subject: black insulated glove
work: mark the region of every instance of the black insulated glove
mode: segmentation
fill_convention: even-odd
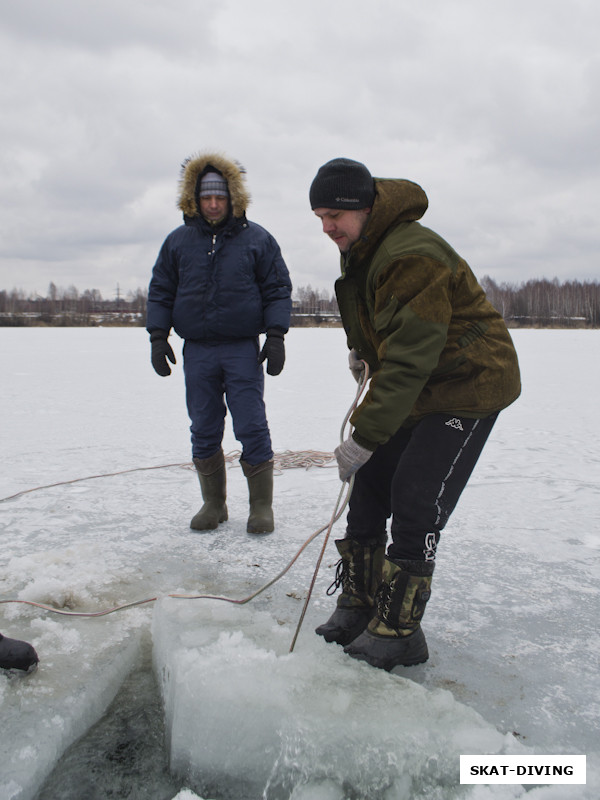
[[[284,333],[276,329],[268,329],[267,336],[264,345],[259,355],[259,364],[267,359],[267,374],[274,376],[281,374],[285,361]]]
[[[171,374],[171,369],[167,361],[167,357],[174,365],[176,361],[173,351],[167,340],[168,332],[161,330],[155,330],[150,334],[151,350],[151,361],[154,369],[158,375],[165,377]]]

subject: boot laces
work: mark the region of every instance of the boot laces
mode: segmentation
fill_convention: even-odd
[[[343,583],[344,579],[344,573],[345,571],[343,559],[340,559],[336,565],[336,570],[334,579],[326,591],[326,595],[330,596],[336,593],[336,592],[340,587]]]
[[[386,621],[390,612],[391,601],[393,592],[391,584],[384,581],[376,588],[374,604],[377,609],[377,615],[381,620]]]
[[[334,595],[340,587],[349,594],[357,593],[356,580],[356,576],[351,563],[340,559],[336,565],[336,571],[334,579],[326,591],[327,596]]]

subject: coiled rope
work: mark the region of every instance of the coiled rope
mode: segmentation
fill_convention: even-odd
[[[206,594],[179,594],[173,593],[164,595],[169,598],[194,600],[198,599],[217,600],[239,605],[247,604],[281,579],[290,569],[310,543],[325,530],[326,532],[299,621],[290,648],[292,653],[304,619],[333,525],[341,516],[348,503],[354,482],[353,477],[350,481],[342,484],[330,521],[309,536],[286,566],[268,582],[246,597],[240,599]],[[0,599],[0,604],[18,603],[35,607],[55,614],[72,617],[87,618],[101,617],[123,610],[151,603],[159,600],[159,595],[93,612],[80,612],[61,609],[34,601],[14,598]],[[286,451],[274,455],[274,468],[280,470],[299,467],[326,466],[336,458],[333,453],[314,451],[305,451],[299,452]],[[192,463],[177,463],[145,467],[141,467],[58,482],[21,491],[8,497],[1,498],[0,503],[15,499],[29,493],[59,486],[141,471],[174,467],[194,468]],[[345,429],[351,415],[358,404],[368,380],[368,366],[363,362],[365,366],[363,377],[359,382],[355,397],[342,423],[340,434],[340,441],[344,441]],[[240,457],[240,451],[232,451],[225,456],[226,461],[231,462]]]

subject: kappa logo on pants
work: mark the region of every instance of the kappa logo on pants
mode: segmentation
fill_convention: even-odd
[[[456,418],[452,418],[445,423],[446,426],[449,426],[461,431],[463,431],[464,430],[461,422],[460,419]]]
[[[435,561],[436,557],[437,542],[435,533],[427,533],[425,537],[425,548],[423,552],[425,556],[425,561]]]

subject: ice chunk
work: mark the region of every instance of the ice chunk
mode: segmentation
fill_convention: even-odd
[[[96,621],[56,618],[35,618],[31,624],[31,639],[41,659],[36,673],[18,680],[0,674],[0,692],[2,723],[4,730],[10,731],[10,735],[0,737],[0,797],[4,800],[31,800],[66,748],[96,722],[113,699],[125,676],[134,666],[140,647],[139,623],[143,612],[135,611],[125,617]]]
[[[415,796],[426,788],[457,787],[460,753],[518,751],[521,747],[512,736],[503,735],[444,690],[429,691],[407,679],[380,671],[346,657],[340,647],[329,645],[307,631],[293,653],[289,653],[289,630],[282,630],[268,613],[211,601],[191,602],[164,600],[155,607],[153,625],[155,667],[165,702],[171,769],[201,793],[250,798],[286,797],[340,800],[349,789],[358,796],[394,797]]]
[[[206,800],[188,789],[182,789],[172,800]],[[205,799],[208,800],[208,798]]]

